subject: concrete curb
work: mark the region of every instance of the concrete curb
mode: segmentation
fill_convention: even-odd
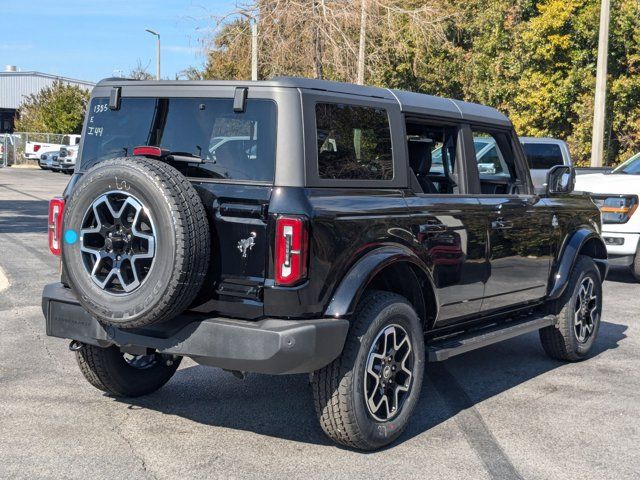
[[[36,163],[28,163],[24,164],[15,164],[10,167],[10,168],[21,169],[40,169],[39,165]]]
[[[1,292],[7,289],[10,285],[9,279],[8,278],[2,269],[1,267],[0,270],[0,292]]]

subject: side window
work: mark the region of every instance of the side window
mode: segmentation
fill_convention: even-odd
[[[563,165],[564,161],[563,160],[562,152],[559,145],[555,144],[535,143],[523,143],[523,147],[531,169],[549,169],[557,165]]]
[[[324,179],[392,180],[393,176],[391,137],[388,115],[385,109],[371,107],[342,104],[318,103],[315,108],[316,120],[318,163],[319,178]]]
[[[503,132],[494,132],[472,128],[475,154],[482,194],[512,194],[517,193],[517,183],[518,179],[515,156],[509,135]]]
[[[450,194],[455,192],[455,165],[458,128],[450,126],[438,126],[430,124],[407,122],[406,127],[407,133],[408,153],[409,165],[413,175],[423,193],[428,194]]]
[[[496,140],[492,135],[487,133],[474,131],[474,146],[478,168],[480,175],[494,175],[509,176],[509,171],[502,153],[497,145]]]

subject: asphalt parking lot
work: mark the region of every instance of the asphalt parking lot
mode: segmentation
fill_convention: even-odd
[[[337,447],[325,438],[315,418],[306,375],[282,377],[253,374],[242,381],[225,372],[185,361],[173,379],[156,394],[133,400],[116,400],[100,393],[83,380],[67,341],[46,337],[39,298],[43,285],[57,280],[58,260],[49,254],[46,236],[47,203],[51,196],[61,193],[69,177],[44,171],[0,168],[0,266],[11,285],[0,293],[0,478],[437,478],[616,479],[640,477],[640,288],[625,271],[614,270],[606,281],[603,320],[594,356],[579,364],[565,364],[546,358],[535,333],[457,357],[442,364],[429,364],[420,402],[408,431],[391,448],[367,454]]]

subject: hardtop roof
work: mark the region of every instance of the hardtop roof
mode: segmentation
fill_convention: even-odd
[[[276,87],[295,88],[303,90],[316,90],[353,95],[394,100],[399,104],[401,112],[465,120],[472,122],[491,123],[507,126],[511,126],[509,119],[497,109],[479,104],[425,94],[392,89],[323,80],[292,77],[276,77],[270,80],[252,81],[235,81],[201,80],[192,81],[176,80],[135,80],[119,78],[109,78],[100,81],[96,86],[176,86],[208,86],[253,87],[263,88]]]

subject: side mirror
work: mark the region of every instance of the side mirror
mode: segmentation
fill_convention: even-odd
[[[566,194],[570,193],[574,190],[575,182],[575,171],[574,167],[565,165],[558,165],[551,168],[547,174],[546,191],[547,195],[560,194]]]

